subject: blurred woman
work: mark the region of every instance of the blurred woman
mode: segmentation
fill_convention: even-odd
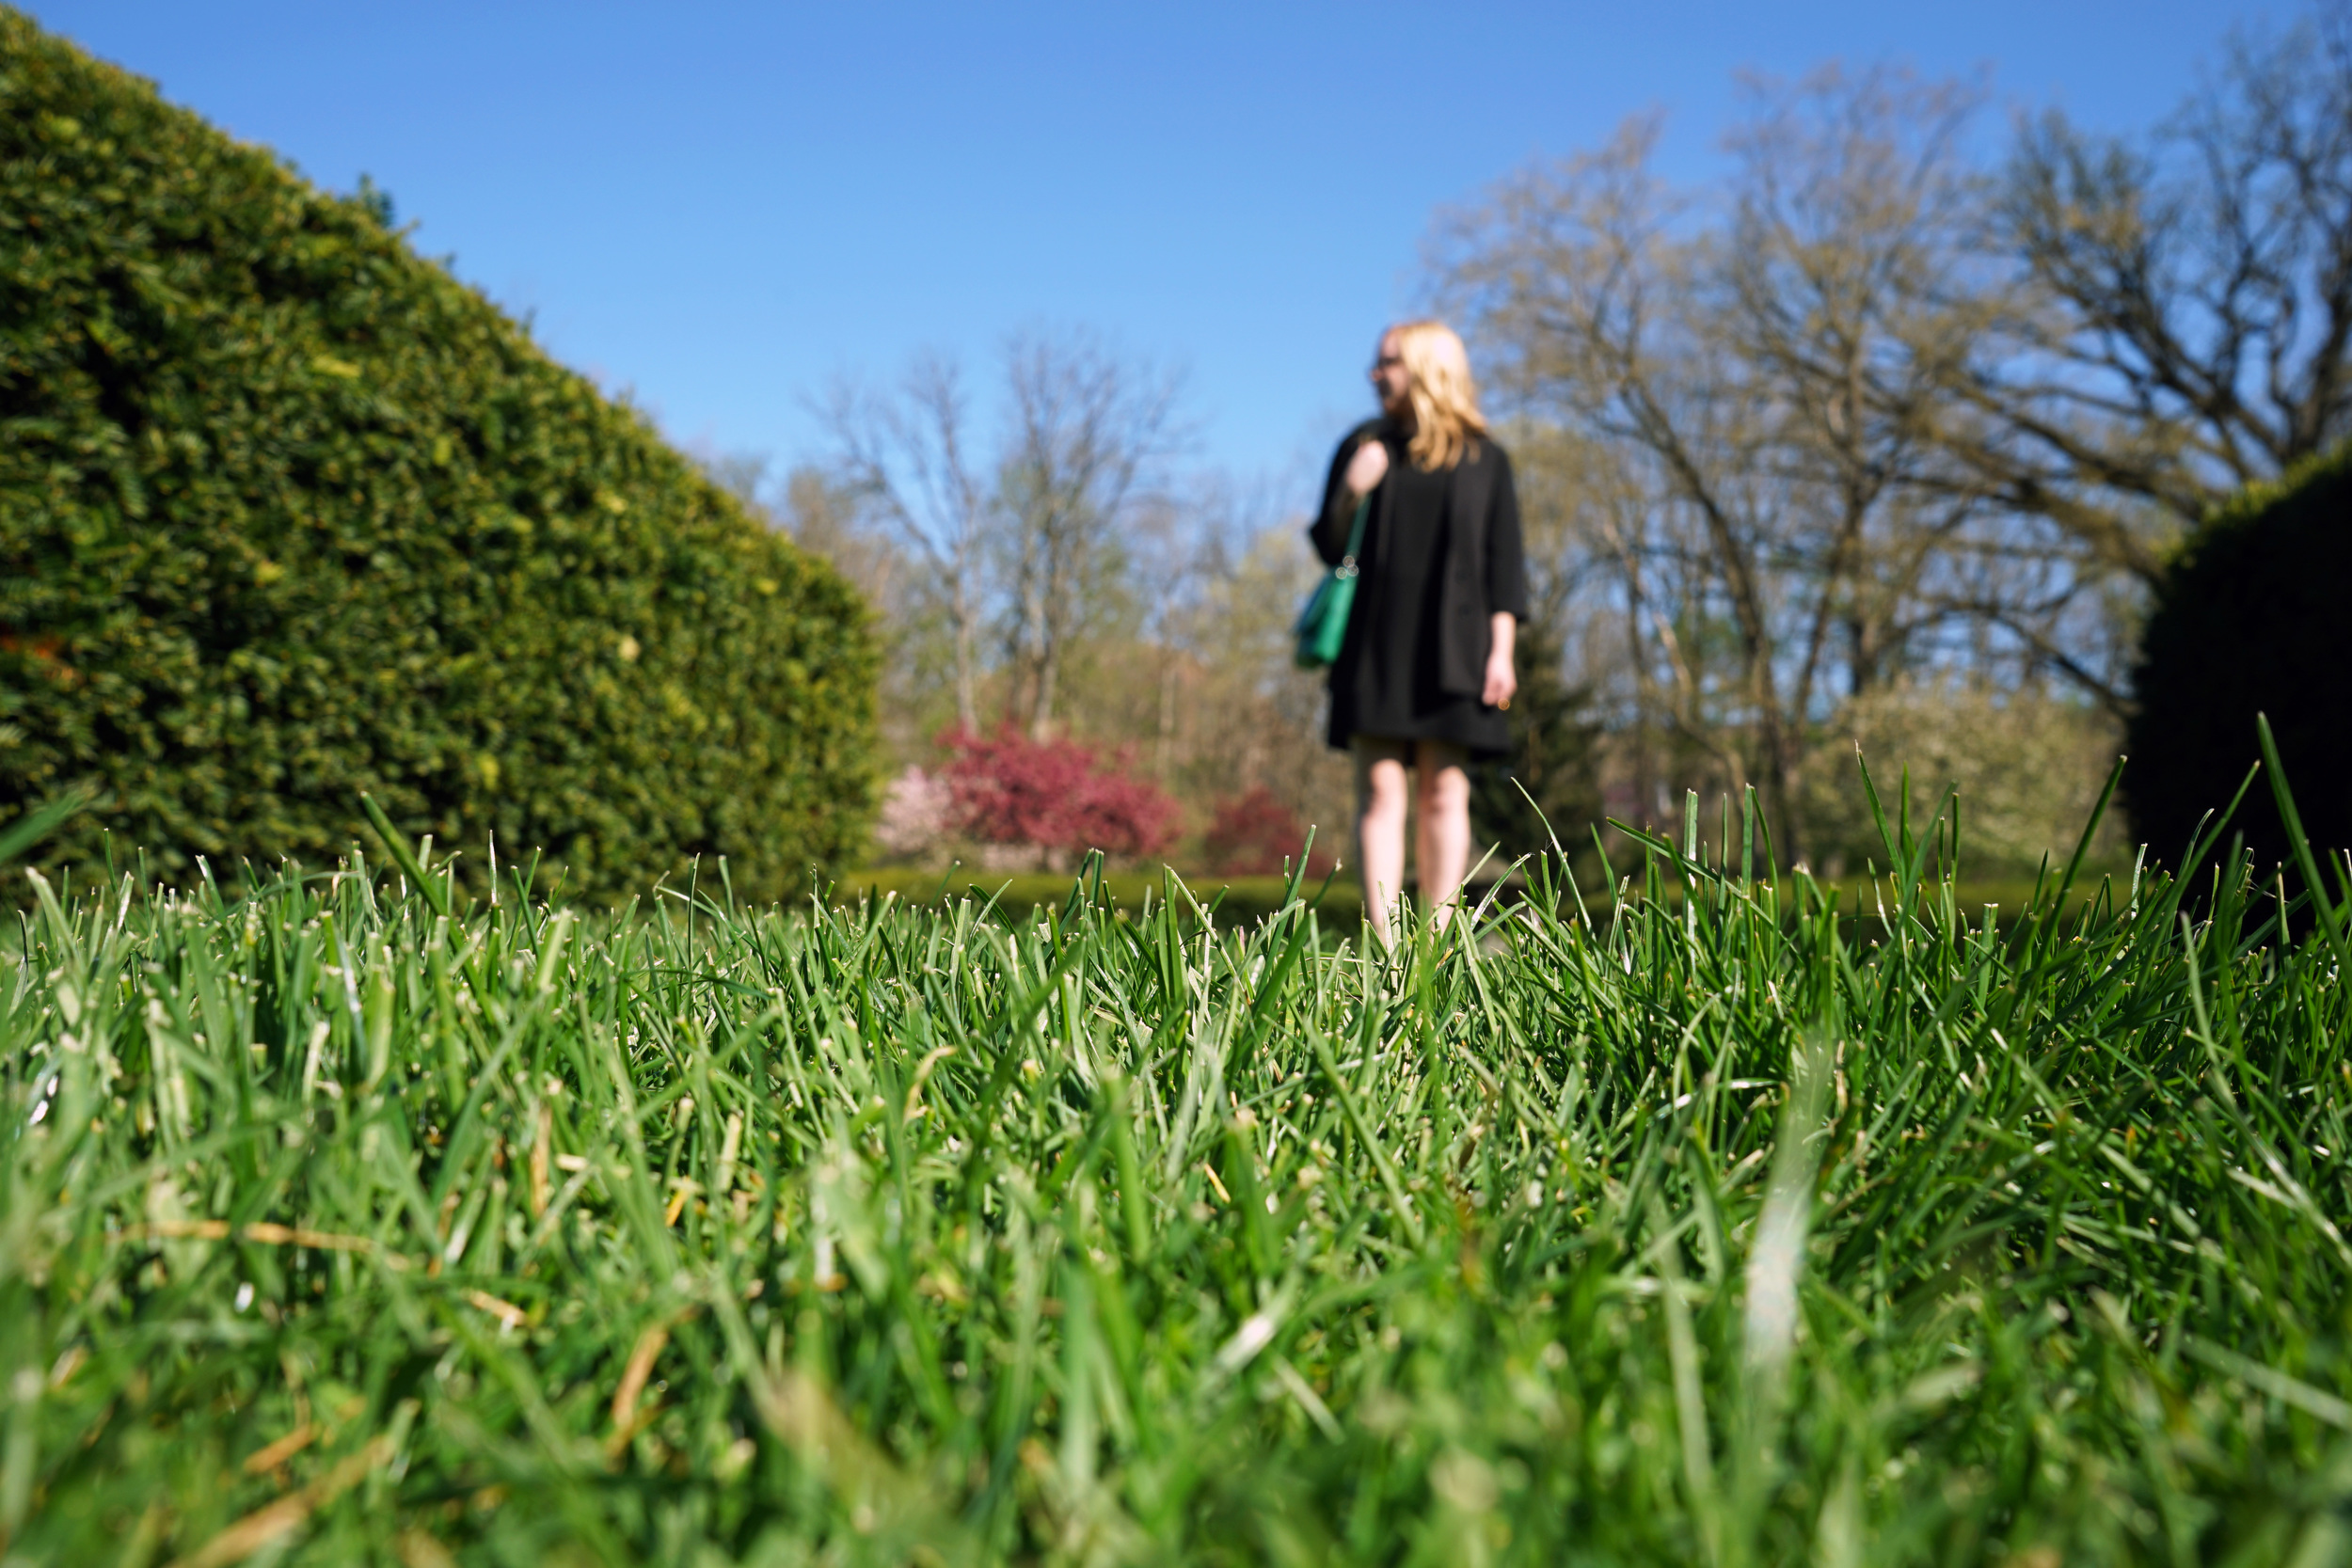
[[[1518,622],[1527,610],[1519,515],[1508,459],[1487,432],[1461,340],[1438,321],[1416,321],[1384,332],[1370,374],[1382,414],[1349,433],[1333,458],[1311,542],[1327,564],[1343,560],[1358,503],[1370,499],[1352,616],[1330,676],[1329,745],[1352,752],[1357,774],[1359,864],[1368,918],[1385,943],[1402,896],[1409,781],[1418,787],[1416,850],[1421,893],[1436,920],[1442,924],[1467,875],[1470,846],[1468,762],[1504,755],[1509,738],[1503,713],[1516,690],[1514,647]]]

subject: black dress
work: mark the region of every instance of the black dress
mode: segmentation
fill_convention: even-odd
[[[1325,546],[1335,530],[1342,549],[1352,515],[1338,478],[1362,438],[1383,439],[1390,459],[1387,476],[1373,496],[1359,563],[1361,573],[1347,632],[1329,674],[1329,745],[1345,750],[1353,736],[1449,742],[1484,760],[1507,754],[1510,744],[1506,717],[1483,702],[1483,673],[1495,612],[1524,618],[1527,608],[1519,519],[1506,457],[1491,440],[1481,438],[1454,469],[1425,471],[1413,467],[1404,436],[1375,425],[1353,433],[1336,458],[1316,542],[1328,560],[1340,552]],[[1464,549],[1479,568],[1468,592],[1447,594],[1449,555]],[[1479,682],[1479,689],[1448,689],[1441,650],[1450,636],[1459,650],[1451,664]]]

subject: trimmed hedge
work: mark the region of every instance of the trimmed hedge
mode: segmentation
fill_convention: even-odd
[[[2142,641],[2122,793],[2137,835],[2168,863],[2185,850],[2201,814],[2224,807],[2260,754],[2255,715],[2267,714],[2306,832],[2318,849],[2352,847],[2352,445],[2308,462],[2278,483],[2253,487],[2217,512],[2185,542],[2158,594]],[[2256,781],[2233,825],[2245,833],[2259,873],[2289,862],[2292,852],[2266,781]]]
[[[175,874],[195,857],[329,860],[365,832],[357,796],[371,790],[402,828],[480,860],[492,831],[502,859],[542,849],[574,894],[633,891],[695,855],[726,855],[737,893],[766,900],[856,853],[872,808],[874,653],[865,607],[842,578],[748,515],[630,411],[548,358],[519,325],[384,228],[382,200],[336,198],[12,12],[0,8],[0,815],[82,781],[101,788],[101,807],[48,848],[51,863],[87,860],[103,828]]]

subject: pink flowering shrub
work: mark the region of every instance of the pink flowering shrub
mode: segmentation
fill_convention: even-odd
[[[877,850],[889,859],[914,862],[925,861],[943,847],[951,828],[954,796],[946,780],[927,774],[920,767],[909,766],[886,785],[873,836]]]
[[[1216,804],[1203,845],[1208,870],[1223,876],[1281,873],[1286,857],[1295,863],[1307,838],[1306,825],[1262,783],[1240,795],[1227,797]],[[1322,832],[1308,863],[1308,875],[1319,877],[1328,874],[1335,863],[1334,839]]]
[[[1158,854],[1173,840],[1179,813],[1175,802],[1154,784],[1103,762],[1088,748],[1068,739],[1038,741],[1008,726],[990,736],[958,729],[942,737],[952,757],[941,773],[950,798],[949,818],[955,830],[984,844],[1035,847],[1048,864],[1062,864],[1091,848],[1126,860]]]

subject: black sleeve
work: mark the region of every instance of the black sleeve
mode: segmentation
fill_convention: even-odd
[[[1337,566],[1343,558],[1353,520],[1353,509],[1345,506],[1344,469],[1359,446],[1377,433],[1378,421],[1368,421],[1349,433],[1340,445],[1330,464],[1322,500],[1310,530],[1311,543],[1319,558],[1328,566]]]
[[[1486,596],[1489,614],[1507,612],[1523,624],[1530,615],[1520,515],[1509,461],[1501,447],[1488,440],[1487,445],[1498,466],[1488,523]]]

